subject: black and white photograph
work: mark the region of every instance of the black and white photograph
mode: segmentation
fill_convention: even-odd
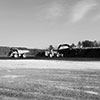
[[[0,100],[100,100],[100,0],[0,0]]]

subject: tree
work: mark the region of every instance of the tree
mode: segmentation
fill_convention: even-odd
[[[87,40],[83,41],[82,42],[82,46],[85,47],[93,47],[93,43],[91,41]]]
[[[72,48],[77,46],[73,43],[71,45]]]
[[[82,42],[80,40],[77,45],[80,49],[82,46]]]

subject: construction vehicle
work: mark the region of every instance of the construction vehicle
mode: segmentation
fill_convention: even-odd
[[[57,52],[61,55],[62,53],[63,57],[74,57],[72,58],[77,57],[78,59],[78,57],[82,58],[80,57],[87,58],[99,58],[100,56],[100,48],[98,47],[80,47],[82,48],[78,47],[73,47],[67,44],[61,44],[63,45],[59,45],[58,48]]]
[[[64,57],[66,52],[70,51],[72,48],[69,44],[60,44],[58,47],[57,51],[58,57]]]
[[[27,53],[29,53],[29,50],[27,49],[23,49],[19,48],[21,49],[15,48],[11,48],[9,53],[8,56],[12,58],[26,58]]]
[[[54,49],[50,50],[45,50],[45,56],[48,57],[52,58],[53,57],[57,57],[57,50],[52,50]]]
[[[46,50],[45,51],[45,56],[48,57],[52,58],[53,57],[63,57],[63,52],[60,52],[65,49],[63,48],[67,49],[66,48],[70,49],[69,48],[71,49],[71,46],[67,44],[62,44],[60,45],[59,45],[57,49],[54,49],[53,47]]]

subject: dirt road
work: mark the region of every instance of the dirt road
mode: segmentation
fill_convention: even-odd
[[[0,69],[5,68],[42,68],[51,69],[49,68],[54,69],[100,69],[100,61],[92,61],[94,62],[90,61],[67,61],[53,60],[0,60]]]

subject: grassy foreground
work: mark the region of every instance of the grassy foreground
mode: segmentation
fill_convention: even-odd
[[[0,70],[0,100],[100,100],[100,71],[98,70],[72,70],[54,69],[12,69],[8,70]]]

